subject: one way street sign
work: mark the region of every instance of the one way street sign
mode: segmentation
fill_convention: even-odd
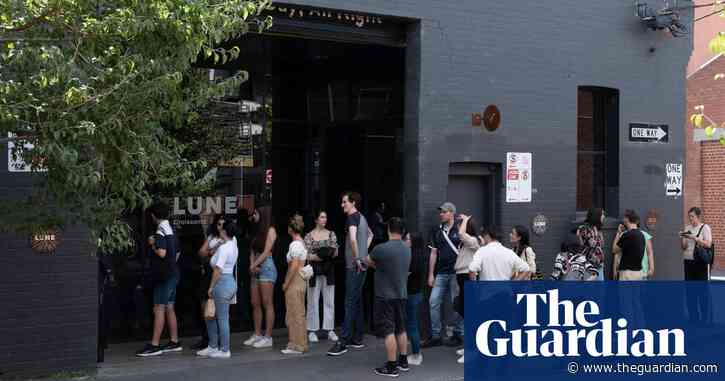
[[[669,143],[669,138],[668,134],[669,130],[668,125],[660,124],[651,124],[633,123],[629,125],[629,142],[650,142]]]

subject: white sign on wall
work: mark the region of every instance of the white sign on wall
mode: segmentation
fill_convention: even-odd
[[[507,153],[506,168],[506,202],[511,203],[532,202],[532,153]]]
[[[673,197],[678,197],[682,195],[682,187],[683,175],[683,167],[682,163],[667,163],[666,166],[666,183],[665,181],[666,196]]]
[[[8,147],[8,172],[31,172],[31,166],[24,161],[20,155],[22,151],[18,151],[14,156],[13,151],[15,148],[15,144],[13,141],[9,141],[7,145]],[[25,150],[29,150],[34,147],[31,143],[26,143],[22,146]],[[15,135],[11,133],[7,133],[9,138],[13,138]]]

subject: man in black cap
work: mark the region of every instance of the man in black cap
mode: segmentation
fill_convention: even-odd
[[[429,267],[428,284],[432,289],[430,300],[431,338],[422,347],[430,347],[439,346],[443,343],[441,339],[442,325],[442,304],[446,297],[452,304],[457,286],[455,270],[455,265],[461,245],[459,234],[459,226],[460,222],[456,217],[456,206],[450,202],[445,202],[438,208],[441,224],[434,232],[430,243],[431,253]],[[456,324],[453,337],[447,345],[452,346],[458,346],[462,345],[463,327],[463,320],[456,314]]]

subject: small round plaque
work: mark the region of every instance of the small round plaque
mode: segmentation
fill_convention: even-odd
[[[38,253],[45,254],[49,254],[54,252],[58,246],[60,242],[60,236],[58,231],[53,229],[38,231],[31,235],[30,240],[30,245],[33,250]]]
[[[486,106],[483,116],[483,120],[484,126],[488,131],[494,131],[498,129],[500,125],[501,119],[501,115],[499,110],[497,106],[493,105]]]
[[[548,226],[549,222],[547,217],[542,214],[538,214],[540,215],[535,216],[532,222],[532,230],[536,235],[540,236],[544,234],[548,229]]]

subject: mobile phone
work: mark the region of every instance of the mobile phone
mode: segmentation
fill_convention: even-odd
[[[683,232],[685,231],[681,232],[679,234],[681,235],[679,236],[686,237],[690,235],[692,234],[688,231],[689,232]]]

